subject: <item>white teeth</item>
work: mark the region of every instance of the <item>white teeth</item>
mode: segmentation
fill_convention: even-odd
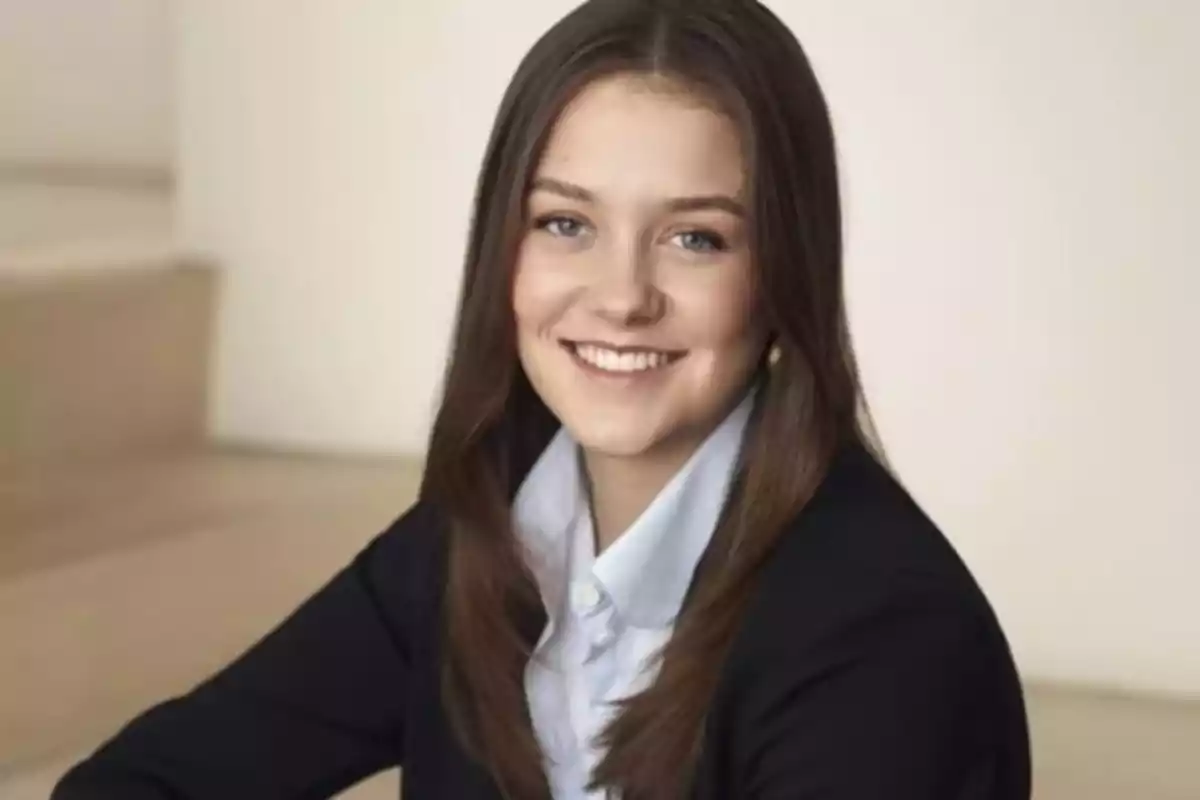
[[[577,356],[588,363],[606,371],[618,373],[629,373],[645,371],[663,366],[670,360],[666,353],[658,352],[647,352],[623,353],[593,345],[582,344],[573,346]]]

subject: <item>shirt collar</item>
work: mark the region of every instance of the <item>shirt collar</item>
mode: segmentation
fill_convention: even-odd
[[[671,624],[680,611],[695,570],[715,531],[737,465],[743,435],[752,409],[754,392],[750,392],[708,437],[632,525],[592,563],[592,571],[625,622],[638,627],[661,627]],[[551,618],[563,607],[570,574],[571,536],[578,532],[591,537],[590,519],[575,442],[564,428],[555,436],[521,486],[514,504],[514,523]]]
[[[552,439],[523,481],[514,500],[512,515],[518,541],[524,548],[525,560],[536,581],[551,622],[559,615],[566,601],[568,583],[570,579],[571,537],[579,523],[587,517],[587,501],[579,469],[576,444],[563,427]]]

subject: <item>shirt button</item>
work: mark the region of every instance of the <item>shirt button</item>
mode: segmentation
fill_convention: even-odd
[[[602,649],[612,644],[616,638],[615,633],[611,627],[607,626],[593,634],[592,643],[594,647]]]
[[[581,581],[572,588],[572,603],[577,613],[585,614],[594,610],[600,604],[602,597],[600,590],[592,581]]]

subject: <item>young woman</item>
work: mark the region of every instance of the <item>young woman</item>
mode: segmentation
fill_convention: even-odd
[[[165,798],[296,800],[329,796],[373,772],[401,764],[406,798],[478,799],[1013,800],[1030,796],[1028,745],[1021,692],[1008,647],[988,604],[947,542],[871,452],[845,316],[838,178],[827,105],[798,42],[767,9],[749,0],[591,0],[554,27],[525,58],[502,104],[480,178],[454,345],[419,502],[276,631],[196,691],[145,713],[62,781],[57,800]]]

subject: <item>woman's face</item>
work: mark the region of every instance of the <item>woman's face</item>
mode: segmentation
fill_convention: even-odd
[[[607,456],[643,456],[695,446],[742,396],[765,347],[766,332],[755,311],[755,288],[743,209],[747,179],[734,123],[694,96],[643,76],[619,76],[596,81],[573,100],[556,124],[538,168],[527,204],[527,226],[517,262],[513,297],[520,361],[537,393],[587,452]]]

